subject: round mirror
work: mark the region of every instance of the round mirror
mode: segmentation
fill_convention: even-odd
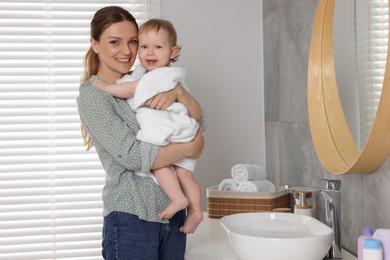
[[[370,132],[376,113],[380,97],[386,63],[388,31],[388,0],[375,1],[359,0],[345,0],[343,1],[335,1],[333,24],[334,59],[337,83],[340,97],[345,116],[352,135],[359,148],[362,148],[366,141]]]
[[[355,10],[355,0],[345,0],[343,1],[335,1],[334,15],[333,20],[333,30],[334,58],[336,79],[340,97],[345,117],[352,135],[359,148],[363,147],[360,139],[359,110],[359,105],[358,86],[356,68],[357,70],[356,55]]]
[[[390,74],[389,63],[386,57],[386,65],[381,96],[376,114],[371,130],[365,143],[361,149],[355,140],[348,126],[341,103],[337,85],[333,55],[333,28],[334,0],[319,0],[313,26],[309,54],[308,77],[308,107],[310,127],[312,137],[316,152],[323,166],[330,172],[335,174],[354,173],[370,173],[378,169],[388,157],[390,153]]]

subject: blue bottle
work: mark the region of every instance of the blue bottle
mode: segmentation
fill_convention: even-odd
[[[383,260],[383,252],[382,248],[381,241],[376,239],[365,239],[364,242],[363,255],[363,259],[366,260]]]
[[[370,226],[364,226],[362,232],[362,236],[361,234],[358,238],[357,246],[358,250],[358,260],[363,260],[363,256],[364,240],[370,238],[372,238],[373,234],[373,228]]]

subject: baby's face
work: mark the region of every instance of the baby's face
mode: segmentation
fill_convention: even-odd
[[[154,70],[152,69],[163,67],[170,66],[170,60],[176,57],[175,49],[169,41],[168,33],[164,29],[160,29],[158,32],[155,30],[139,33],[139,43],[138,56],[141,64],[149,71]]]

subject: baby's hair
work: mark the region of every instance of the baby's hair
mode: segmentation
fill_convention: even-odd
[[[168,34],[169,40],[170,45],[171,43],[171,47],[178,46],[180,50],[182,48],[181,47],[177,45],[177,34],[175,29],[173,25],[170,21],[162,19],[150,19],[141,25],[139,29],[139,34],[148,32],[153,31],[159,32],[161,29],[165,30]],[[177,61],[180,55],[180,51],[179,52],[179,53],[175,58],[171,59],[171,63]]]

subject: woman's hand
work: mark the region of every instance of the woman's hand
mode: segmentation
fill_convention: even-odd
[[[175,88],[169,91],[158,94],[144,103],[152,109],[165,110],[175,102],[182,103],[186,107],[188,111],[188,115],[198,121],[202,118],[202,112],[199,104],[179,83]]]
[[[196,160],[197,159],[198,159],[203,151],[205,144],[205,140],[203,136],[204,129],[203,128],[199,128],[197,134],[193,140],[189,143],[190,145],[191,143],[192,147],[190,150],[191,152],[188,157]]]
[[[194,139],[190,142],[182,143],[169,144],[165,146],[160,146],[159,152],[152,166],[151,170],[157,169],[171,165],[171,164],[180,160],[186,157],[194,159],[198,159],[203,151],[205,143],[205,138],[204,140],[203,133],[204,129],[200,127]]]
[[[176,102],[182,88],[179,84],[175,88],[169,91],[163,92],[158,94],[145,102],[146,105],[153,109],[161,110],[165,110],[175,102]]]

